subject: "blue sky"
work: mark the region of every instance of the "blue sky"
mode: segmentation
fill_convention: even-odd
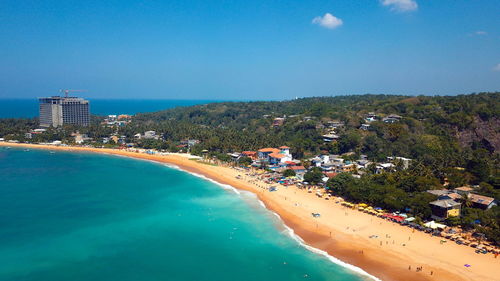
[[[91,98],[220,99],[289,99],[294,97],[373,93],[402,94],[454,94],[500,90],[500,1],[496,0],[323,0],[283,1],[275,0],[229,1],[188,0],[174,1],[43,1],[1,0],[0,8],[0,98],[30,98],[58,94],[59,88],[87,89],[83,96]]]

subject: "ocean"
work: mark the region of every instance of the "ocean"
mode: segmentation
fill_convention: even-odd
[[[197,281],[250,280],[254,281],[307,280],[366,280],[360,274],[333,262],[323,255],[308,250],[294,237],[277,216],[265,209],[253,194],[236,190],[163,164],[115,156],[88,153],[54,152],[0,147],[0,207],[0,280],[31,281],[85,280],[100,281],[145,281],[154,280]]]
[[[215,102],[221,102],[218,100],[153,100],[113,99],[90,99],[90,112],[94,115],[127,114],[133,114],[158,111],[181,106],[190,106],[198,104],[203,104]],[[0,99],[0,118],[31,118],[39,116],[38,101],[35,97],[34,99]]]

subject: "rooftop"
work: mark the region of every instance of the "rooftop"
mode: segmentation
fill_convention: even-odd
[[[266,152],[276,153],[280,152],[280,150],[275,148],[263,148],[259,150],[259,152],[268,153]]]
[[[481,195],[475,194],[470,193],[469,196],[470,199],[473,203],[485,205],[489,205],[495,200],[494,198]]]
[[[429,204],[443,208],[447,208],[454,207],[462,205],[461,204],[451,199],[447,199],[443,200],[437,200],[429,203]]]
[[[447,190],[427,190],[428,193],[438,196],[446,195],[450,192]]]
[[[453,190],[457,191],[461,191],[468,192],[473,191],[473,188],[467,186],[463,186],[461,187],[456,188]]]
[[[272,153],[268,155],[273,158],[278,158],[280,159],[286,157],[286,156],[285,154],[277,153]]]

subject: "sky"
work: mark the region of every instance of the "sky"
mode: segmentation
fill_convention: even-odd
[[[448,95],[500,90],[500,1],[496,0],[282,0],[232,1],[228,0],[132,1],[127,0],[87,1],[46,1],[0,0],[0,98],[30,98],[58,95],[60,89],[84,89],[79,95],[89,98],[116,99],[199,99],[223,100],[290,99],[297,97],[374,93],[379,94]]]

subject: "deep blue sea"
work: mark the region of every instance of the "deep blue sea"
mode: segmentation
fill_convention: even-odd
[[[91,114],[98,115],[123,114],[132,114],[158,111],[175,107],[184,106],[189,106],[199,104],[204,104],[214,102],[218,102],[218,100],[136,100],[128,99],[124,100],[114,99],[90,99],[90,108]],[[0,118],[30,118],[39,116],[38,99],[0,99]]]
[[[332,262],[326,257],[309,251],[293,238],[275,215],[263,208],[254,195],[224,187],[202,178],[161,164],[115,156],[86,153],[59,152],[51,153],[45,150],[8,149],[0,146],[0,280],[73,281],[151,281],[155,280],[190,281],[238,281],[342,280],[364,280],[357,274]]]

